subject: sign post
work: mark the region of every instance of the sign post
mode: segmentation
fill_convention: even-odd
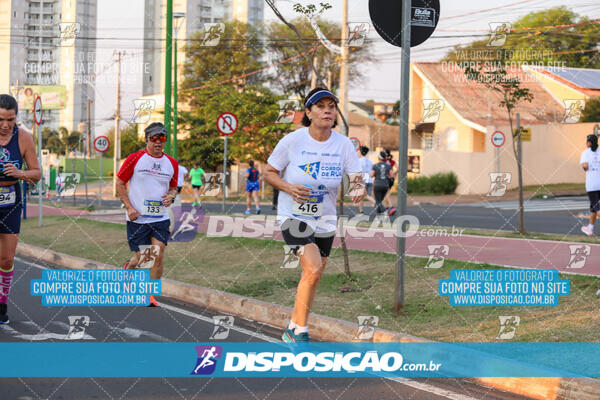
[[[497,172],[500,173],[500,149],[505,143],[505,135],[500,131],[496,131],[492,134],[491,139],[492,145],[496,147],[496,152]]]
[[[38,138],[38,154],[39,164],[41,175],[43,177],[43,171],[42,148],[42,135],[39,127],[42,121],[43,113],[41,97],[37,96],[34,101],[34,120],[35,122],[34,127],[36,131]],[[40,178],[38,185],[38,209],[39,213],[38,222],[38,226],[41,227],[42,225],[42,207],[43,183],[43,179],[44,178]]]
[[[222,212],[225,213],[225,207],[227,184],[227,167],[228,145],[228,136],[234,134],[238,127],[238,120],[236,116],[232,113],[222,113],[217,120],[217,127],[218,129],[224,137],[224,149],[223,172],[222,204]]]
[[[100,172],[99,176],[100,184],[98,201],[98,205],[101,206],[102,197],[103,191],[103,164],[102,166],[103,153],[107,151],[110,146],[110,141],[108,137],[104,136],[97,136],[93,143],[95,150],[100,153],[100,167],[99,165]]]
[[[426,41],[434,31],[439,20],[440,5],[438,0],[369,0],[369,10],[371,19],[376,30],[382,38],[393,45],[402,48],[401,65],[400,127],[399,138],[398,211],[401,217],[406,214],[407,191],[407,173],[409,120],[410,48]],[[397,239],[396,243],[397,265],[394,306],[395,311],[398,315],[404,303],[404,279],[406,240],[406,222],[396,228]]]
[[[358,138],[354,137],[350,137],[349,139],[352,143],[355,149],[356,150],[358,151],[360,149],[361,145],[360,140]]]

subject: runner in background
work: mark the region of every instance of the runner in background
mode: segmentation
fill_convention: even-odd
[[[363,180],[366,185],[366,199],[374,205],[376,204],[375,200],[372,196],[373,186],[373,177],[372,179],[371,174],[373,163],[367,156],[369,152],[369,148],[365,146],[361,146],[359,150],[361,155],[359,159]],[[363,200],[359,204],[359,214],[363,214]]]
[[[395,182],[395,178],[397,171],[395,167],[396,163],[393,159],[391,152],[387,149],[384,150],[386,157],[386,161],[391,167],[388,180],[388,190],[384,200],[389,217],[395,214],[396,210],[393,206],[391,199],[391,193],[393,186]]]
[[[14,273],[14,258],[20,231],[22,206],[21,184],[18,180],[23,180],[30,184],[39,181],[41,177],[41,173],[38,163],[34,142],[30,133],[17,126],[18,103],[11,95],[1,94],[0,99],[0,249],[0,324],[8,324],[7,304]],[[21,170],[25,161],[28,170]]]
[[[189,171],[189,175],[191,178],[191,183],[193,190],[194,199],[193,206],[201,206],[200,191],[203,184],[203,178],[205,171],[201,168],[199,163],[195,161],[193,168]]]
[[[594,226],[597,217],[597,213],[600,212],[600,151],[598,151],[598,137],[592,134],[587,136],[587,149],[583,151],[580,161],[580,164],[586,173],[586,189],[590,202],[590,214],[589,225],[581,227],[582,232],[589,236],[592,236],[594,232]]]
[[[324,89],[316,88],[309,92],[305,101],[305,114],[302,121],[304,127],[285,136],[280,140],[270,157],[264,175],[265,181],[280,190],[277,217],[285,242],[300,259],[302,273],[297,289],[291,321],[281,337],[286,342],[309,342],[308,319],[316,293],[317,287],[330,254],[337,227],[336,197],[344,174],[348,174],[351,181],[362,185],[362,178],[359,162],[354,146],[349,138],[333,130],[336,123],[336,104],[338,100],[334,94]],[[352,198],[355,203],[361,201],[364,193]]]
[[[185,183],[185,179],[187,178],[188,174],[188,170],[185,166],[181,165],[179,165],[178,172],[177,190],[178,194],[180,194]]]
[[[374,179],[374,184],[373,184],[376,206],[376,211],[378,215],[382,215],[386,212],[383,203],[384,199],[389,190],[389,182],[391,170],[390,163],[386,162],[387,154],[383,151],[378,154],[379,162],[373,166],[370,174]]]
[[[170,234],[170,222],[168,213],[166,209],[173,203],[177,195],[178,164],[176,160],[162,152],[167,139],[165,126],[161,123],[156,122],[151,124],[145,129],[147,148],[134,153],[127,157],[117,175],[117,194],[125,206],[127,223],[127,237],[130,250],[134,253],[124,268],[129,269],[137,267],[141,257],[140,245],[156,245],[158,249],[150,275],[152,279],[160,279],[163,272],[163,263],[164,253]],[[149,306],[158,306],[156,300],[151,295]]]
[[[246,202],[247,208],[245,212],[246,215],[251,214],[250,207],[251,209],[251,196],[254,200],[256,210],[256,214],[260,214],[260,207],[258,193],[260,189],[260,184],[258,178],[260,173],[254,166],[254,161],[250,159],[249,164],[250,168],[246,169],[245,177],[247,181],[246,186]]]

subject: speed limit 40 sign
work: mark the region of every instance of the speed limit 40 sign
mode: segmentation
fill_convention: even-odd
[[[110,145],[110,141],[108,137],[104,136],[100,136],[95,138],[94,142],[93,142],[95,150],[102,153],[107,151]]]

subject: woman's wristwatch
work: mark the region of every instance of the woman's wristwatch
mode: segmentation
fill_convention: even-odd
[[[173,202],[175,200],[177,196],[173,194],[167,194],[172,198]]]

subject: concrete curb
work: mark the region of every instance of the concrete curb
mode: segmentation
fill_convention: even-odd
[[[288,322],[292,311],[291,308],[238,295],[162,278],[162,295],[225,313],[244,317],[284,329]],[[600,380],[588,378],[467,378],[481,385],[540,400],[595,400],[600,398]],[[43,263],[74,269],[114,269],[118,267],[89,260],[45,249],[19,242],[17,248],[17,255],[27,257]],[[359,328],[358,324],[317,314],[311,313],[309,324],[312,336],[324,341],[339,342],[356,341],[355,336]],[[371,342],[431,342],[430,340],[383,329],[375,329]]]

